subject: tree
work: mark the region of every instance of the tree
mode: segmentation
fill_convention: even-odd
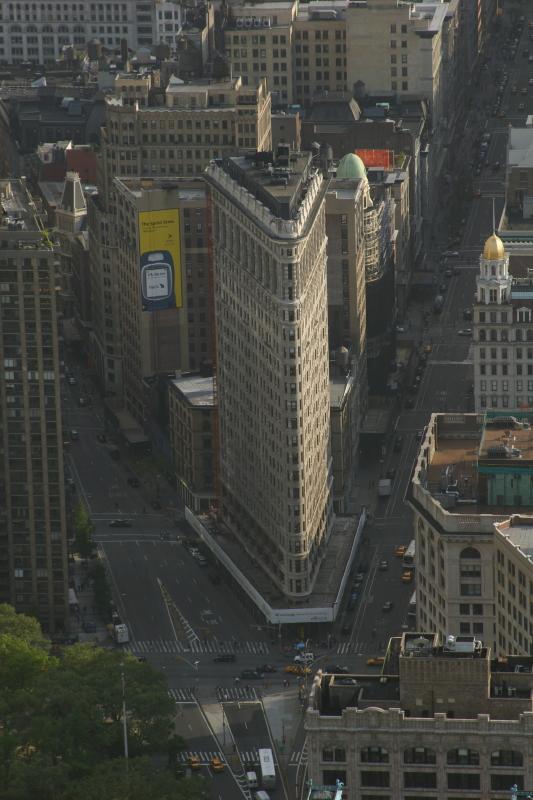
[[[89,558],[94,554],[95,546],[92,537],[94,527],[87,510],[85,506],[79,503],[74,512],[73,522],[74,538],[74,543],[73,547],[75,552],[79,554],[81,558]]]
[[[18,639],[24,641],[33,646],[44,648],[49,648],[49,642],[43,634],[39,622],[34,618],[21,613],[17,613],[11,605],[5,603],[0,605],[0,635],[5,634],[9,634],[14,636]]]
[[[83,779],[75,782],[62,794],[58,796],[58,800],[147,800],[202,800],[208,796],[203,780],[196,778],[176,780],[169,770],[157,769],[148,758],[129,759],[127,771],[124,759],[117,759],[100,763]]]
[[[166,755],[174,767],[176,752],[184,746],[183,740],[174,733],[175,706],[168,694],[164,677],[150,666],[125,653],[84,644],[64,648],[60,657],[51,656],[41,645],[39,626],[8,607],[0,607],[0,628],[20,632],[20,638],[14,633],[0,633],[0,754],[0,797],[4,800],[72,800],[75,792],[76,800],[143,800],[202,800],[201,782],[178,780],[171,769],[156,769],[155,763],[164,764]],[[124,679],[129,750],[129,769],[125,775],[123,754],[122,683]],[[29,640],[34,638],[40,642],[36,647]]]

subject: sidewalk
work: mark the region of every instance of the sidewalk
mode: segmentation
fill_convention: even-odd
[[[74,564],[71,564],[69,585],[74,589],[78,602],[78,609],[70,605],[70,615],[69,632],[71,636],[78,636],[81,643],[97,643],[104,646],[110,641],[106,626],[97,617],[95,607],[92,580],[88,577],[89,563],[74,555]],[[85,625],[89,630],[84,630]]]

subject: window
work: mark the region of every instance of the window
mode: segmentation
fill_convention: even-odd
[[[429,788],[431,789],[436,788],[436,773],[432,772],[404,772],[404,788]]]
[[[521,752],[513,750],[496,750],[491,753],[491,766],[508,766],[523,767],[523,756]]]
[[[471,547],[467,547],[462,550],[460,554],[460,559],[480,559],[480,555],[479,551],[475,548]]]
[[[436,756],[435,751],[424,747],[414,747],[404,750],[404,763],[409,764],[436,764]]]
[[[495,774],[491,774],[491,790],[496,791],[502,791],[509,792],[509,787],[510,787],[516,784],[519,790],[523,790],[524,786],[523,775]]]
[[[362,771],[360,775],[362,786],[371,787],[388,787],[390,784],[389,772],[379,771],[370,772]]]
[[[448,789],[455,789],[480,790],[480,777],[479,773],[448,773],[447,780],[448,778]]]
[[[365,763],[388,763],[389,759],[389,754],[387,749],[377,746],[369,746],[360,750],[360,760]]]
[[[469,766],[475,766],[479,765],[479,754],[477,751],[464,748],[458,748],[447,751],[447,764]],[[465,787],[456,787],[460,789]]]

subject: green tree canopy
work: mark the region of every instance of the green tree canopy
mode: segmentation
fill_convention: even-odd
[[[64,800],[146,800],[199,800],[203,799],[202,780],[177,780],[172,769],[155,767],[159,764],[174,766],[176,753],[185,743],[174,732],[175,707],[168,695],[164,677],[150,666],[123,652],[82,644],[65,647],[59,657],[51,656],[37,622],[16,613],[8,606],[0,606],[0,783],[0,797],[4,800]],[[126,701],[129,756],[127,775],[123,755],[123,695]]]
[[[0,605],[0,635],[5,634],[9,634],[31,645],[45,648],[49,648],[49,642],[43,634],[39,623],[35,618],[22,614],[18,614],[11,605],[5,603]]]
[[[84,504],[81,503],[76,506],[73,517],[73,525],[74,539],[73,550],[82,558],[89,558],[93,555],[95,548],[92,536],[94,528],[92,521]]]

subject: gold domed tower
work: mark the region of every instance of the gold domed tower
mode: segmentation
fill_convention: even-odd
[[[485,242],[483,253],[483,258],[486,260],[499,260],[505,258],[505,249],[502,240],[494,232]]]
[[[477,287],[476,296],[476,302],[480,304],[506,303],[510,293],[511,280],[508,269],[509,259],[502,240],[494,231],[486,240],[480,260],[480,272],[476,280]]]

